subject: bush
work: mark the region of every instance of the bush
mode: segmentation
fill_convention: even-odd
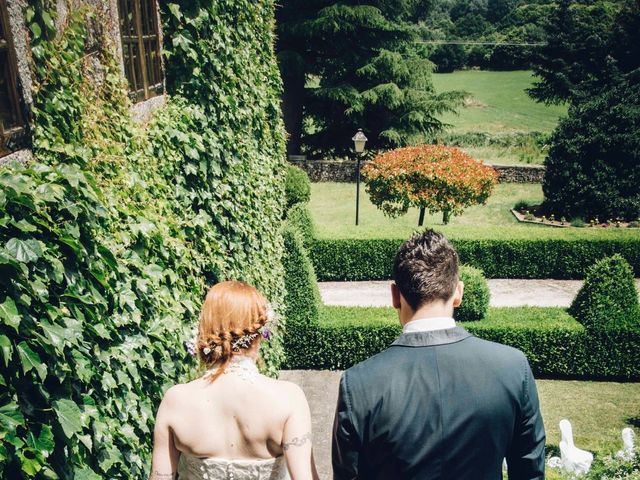
[[[602,329],[640,326],[640,310],[633,272],[627,261],[620,254],[600,260],[588,270],[584,283],[568,311],[587,328],[596,329]]]
[[[543,308],[519,307],[515,308],[490,308],[487,318],[481,322],[471,322],[462,325],[471,333],[481,338],[512,346],[523,351],[527,357],[535,375],[559,378],[601,378],[627,380],[640,380],[640,330],[622,329],[610,332],[589,332],[560,308]],[[392,308],[330,307],[321,307],[319,323],[300,332],[297,341],[287,344],[287,357],[294,360],[287,364],[288,368],[307,369],[346,369],[388,348],[402,331],[395,312]]]
[[[460,267],[460,278],[464,283],[464,293],[461,305],[455,311],[454,316],[457,321],[465,321],[482,320],[487,315],[490,299],[490,291],[486,280],[481,270],[464,265]]]
[[[568,117],[562,119],[552,137],[549,155],[545,161],[546,169],[543,186],[545,198],[543,206],[548,213],[571,218],[579,216],[588,219],[598,217],[602,219],[615,218],[634,220],[640,216],[640,145],[638,141],[638,132],[640,128],[640,82],[635,81],[635,85],[624,86],[608,89],[602,94],[570,107]]]
[[[306,249],[310,247],[313,241],[315,234],[315,230],[311,213],[307,205],[302,203],[298,203],[291,208],[288,212],[287,219],[288,223],[298,231],[301,236]]]
[[[284,231],[285,256],[283,261],[285,273],[286,302],[285,313],[287,329],[284,339],[285,350],[288,351],[285,362],[286,366],[301,362],[297,357],[298,351],[295,346],[308,329],[318,325],[318,312],[321,301],[314,270],[303,243],[300,233],[289,224]]]
[[[578,279],[584,278],[587,268],[601,258],[618,253],[630,263],[636,275],[640,277],[640,239],[628,239],[591,239],[569,240],[550,239],[512,240],[471,240],[463,239],[450,241],[458,252],[461,263],[481,269],[487,278],[530,278]],[[311,256],[319,281],[364,280],[382,280],[391,278],[393,260],[397,251],[403,240],[385,239],[358,240],[344,239],[316,239],[311,246]]]
[[[491,167],[483,164],[457,148],[438,145],[421,145],[421,146],[398,148],[379,155],[364,166],[362,172],[371,202],[389,216],[396,217],[406,213],[411,205],[421,209],[419,225],[421,225],[425,212],[434,213],[443,212],[443,223],[447,224],[451,216],[459,215],[468,206],[485,203],[497,181],[497,172]]]
[[[298,167],[290,164],[286,164],[285,189],[285,193],[287,209],[289,209],[299,203],[307,203],[310,199],[310,192],[311,190],[309,177],[305,171]]]

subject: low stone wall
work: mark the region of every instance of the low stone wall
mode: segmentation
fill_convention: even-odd
[[[312,182],[356,182],[356,160],[307,160],[305,161],[292,161],[290,162],[306,171]],[[502,183],[541,183],[545,172],[545,167],[538,165],[493,165],[499,175],[499,181]]]

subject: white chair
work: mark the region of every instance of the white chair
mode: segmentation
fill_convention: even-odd
[[[578,476],[587,473],[590,469],[593,459],[593,454],[587,451],[577,448],[574,443],[572,430],[572,426],[568,420],[562,419],[559,425],[561,433],[561,440],[559,445],[561,456],[562,468],[567,472]]]
[[[623,448],[616,453],[616,457],[623,460],[628,461],[634,459],[636,454],[635,447],[634,443],[635,433],[632,428],[627,427],[622,430]]]

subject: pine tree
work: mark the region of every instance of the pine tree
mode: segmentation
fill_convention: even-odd
[[[351,145],[351,135],[359,128],[363,128],[370,141],[368,148],[387,148],[428,140],[445,126],[436,118],[439,114],[454,110],[462,99],[460,92],[436,93],[431,80],[432,64],[416,47],[418,21],[428,13],[432,1],[418,0],[388,0],[370,1],[366,6],[357,1],[330,2],[290,0],[284,2],[277,12],[279,41],[278,48],[285,89],[283,99],[286,125],[290,134],[290,153],[294,153],[303,112],[312,122],[314,130],[305,136],[305,142],[313,148],[328,151],[345,152]],[[310,78],[319,83],[317,87],[304,89],[304,82]]]

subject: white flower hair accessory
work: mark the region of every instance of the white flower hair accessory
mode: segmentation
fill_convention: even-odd
[[[262,338],[267,339],[271,338],[272,332],[277,321],[277,317],[274,308],[269,304],[267,308],[265,324],[254,333],[243,335],[234,340],[231,345],[232,350],[236,352],[250,347],[255,339],[261,336]],[[183,342],[188,353],[193,356],[197,356],[198,327],[197,326],[192,329],[192,336],[190,340]],[[219,355],[222,353],[222,347],[218,345],[213,348],[206,346],[202,348],[203,355],[208,355],[213,351]]]

